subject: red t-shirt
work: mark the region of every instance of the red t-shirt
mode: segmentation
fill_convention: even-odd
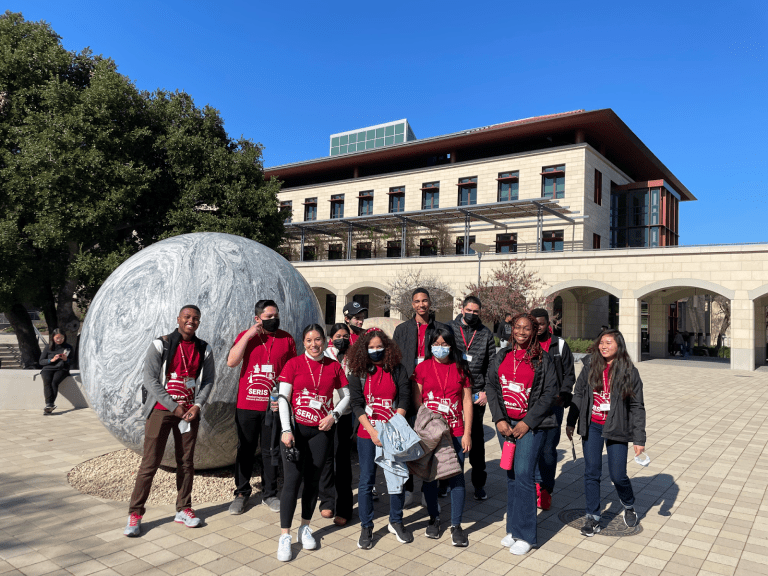
[[[296,356],[296,350],[295,343],[291,335],[284,331],[278,329],[274,335],[270,334],[256,335],[247,343],[244,353],[240,372],[237,405],[238,409],[265,411],[269,408],[269,395],[275,384],[277,377],[288,360]],[[247,331],[243,331],[237,337],[233,346],[239,342]]]
[[[378,423],[389,421],[395,413],[392,406],[397,392],[397,389],[390,372],[386,372],[380,367],[376,367],[376,372],[373,374],[368,374],[363,387],[363,391],[366,404],[366,414],[370,422],[376,427]],[[357,434],[359,438],[370,438],[369,434],[360,423]]]
[[[607,419],[608,412],[605,408],[609,409],[610,405],[610,377],[609,379],[610,366],[607,365],[603,373],[603,391],[601,392],[593,391],[593,400],[591,421],[599,424],[604,425]]]
[[[549,351],[552,341],[551,337],[550,337],[545,341],[540,341],[540,345],[542,349],[546,352],[550,352]]]
[[[422,402],[433,412],[442,416],[447,422],[451,429],[453,436],[463,436],[464,432],[463,405],[463,389],[472,387],[470,381],[464,376],[460,376],[455,363],[443,364],[431,358],[417,365],[411,379],[422,386]]]
[[[417,356],[416,362],[420,363],[419,359],[423,360],[425,356],[426,344],[425,339],[426,335],[426,331],[428,326],[427,324],[418,324]]]
[[[196,379],[199,373],[200,363],[200,356],[193,340],[187,341],[181,340],[171,361],[166,364],[166,390],[176,402],[181,403],[187,411],[194,403],[194,388],[187,388],[184,381],[188,378]],[[159,401],[154,408],[161,410],[167,410]]]
[[[502,391],[504,403],[509,417],[514,420],[521,420],[527,414],[529,399],[534,378],[535,372],[529,361],[525,356],[525,349],[514,349],[506,355],[499,368],[499,381]]]
[[[353,332],[352,331],[350,327],[350,346],[352,346],[359,337],[359,335]]]
[[[295,421],[306,426],[318,426],[321,419],[329,415],[333,409],[333,390],[348,387],[347,378],[340,363],[325,356],[319,361],[308,358],[306,353],[288,360],[279,376],[279,381],[289,383],[293,385],[291,402],[293,407]]]

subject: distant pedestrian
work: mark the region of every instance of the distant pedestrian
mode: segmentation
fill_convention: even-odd
[[[57,398],[59,385],[69,374],[70,360],[72,352],[72,347],[66,343],[66,336],[60,329],[54,329],[51,335],[51,342],[46,345],[39,359],[39,363],[42,367],[41,376],[43,381],[45,401],[44,414],[47,415],[52,413],[56,407],[55,402]]]
[[[161,463],[169,434],[173,434],[175,451],[177,496],[175,521],[191,528],[200,526],[201,520],[190,506],[194,475],[194,453],[200,420],[200,412],[210,394],[215,378],[215,365],[211,347],[195,335],[200,323],[200,309],[193,305],[186,305],[181,309],[177,318],[178,328],[172,333],[153,340],[148,349],[144,363],[144,393],[142,414],[146,419],[142,462],[139,468],[129,506],[129,519],[123,535],[134,537],[140,535],[140,526],[154,476]]]
[[[512,331],[512,327],[511,323],[512,315],[511,313],[506,313],[502,322],[500,322],[497,330],[496,335],[499,339],[499,346],[502,348],[507,346],[511,338]]]

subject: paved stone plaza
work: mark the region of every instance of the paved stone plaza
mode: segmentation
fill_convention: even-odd
[[[768,455],[764,454],[768,437],[768,373],[721,370],[692,362],[641,363],[640,367],[645,386],[650,467],[643,469],[631,461],[628,467],[636,493],[642,531],[634,536],[616,537],[601,534],[587,540],[558,517],[563,510],[583,509],[583,462],[578,441],[574,463],[570,444],[563,433],[556,491],[551,511],[539,513],[539,548],[524,557],[515,557],[498,543],[504,535],[505,481],[498,463],[500,451],[489,427],[486,434],[489,469],[488,501],[476,503],[468,486],[463,526],[471,542],[468,548],[452,548],[447,530],[450,498],[441,499],[444,533],[439,541],[425,538],[426,512],[419,506],[406,511],[405,522],[417,536],[411,545],[401,545],[386,531],[387,497],[383,496],[377,506],[374,549],[357,550],[358,522],[339,529],[316,513],[312,523],[320,549],[302,552],[293,529],[294,560],[286,564],[276,561],[279,516],[258,505],[241,516],[228,515],[229,502],[193,504],[206,525],[196,530],[173,523],[174,506],[150,508],[144,518],[142,538],[128,539],[121,534],[127,518],[127,504],[81,495],[67,484],[67,471],[82,461],[121,448],[88,408],[43,417],[42,411],[0,411],[0,574],[156,575],[259,574],[338,576],[350,573],[378,576],[404,574],[410,576],[533,574],[564,576],[581,574],[608,575],[739,575],[768,574],[768,503],[764,503],[768,478]],[[605,466],[603,479],[604,511],[619,512],[619,506]],[[386,489],[381,475],[380,492]]]

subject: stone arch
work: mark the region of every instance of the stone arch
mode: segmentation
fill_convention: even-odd
[[[344,294],[347,295],[360,289],[361,288],[375,288],[385,293],[389,293],[389,289],[387,286],[371,280],[354,283],[348,286],[343,290]]]
[[[748,292],[748,298],[751,300],[755,300],[764,296],[768,296],[768,283],[758,287]]]
[[[733,301],[736,292],[721,285],[708,281],[692,278],[675,278],[673,279],[663,280],[652,283],[635,290],[634,297],[638,299],[642,299],[657,291],[676,288],[698,288],[705,291],[721,295]]]
[[[317,288],[321,288],[326,290],[334,294],[338,292],[337,288],[328,283],[317,281],[313,281],[308,283],[312,289]]]
[[[622,291],[609,284],[603,282],[587,279],[577,279],[559,283],[543,291],[543,296],[548,297],[556,294],[562,291],[575,288],[591,288],[603,291],[618,298],[622,298]]]

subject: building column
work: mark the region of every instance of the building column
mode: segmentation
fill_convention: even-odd
[[[668,347],[668,325],[669,305],[663,303],[662,298],[657,296],[648,300],[649,322],[648,330],[649,338],[649,351],[651,356],[655,358],[665,358],[669,356]]]
[[[564,338],[580,338],[581,334],[580,319],[581,319],[579,299],[570,291],[564,291],[559,294],[563,301],[562,322],[562,334]]]
[[[641,360],[641,311],[640,300],[635,298],[632,290],[624,290],[622,296],[619,301],[619,329],[624,337],[628,353],[634,363],[639,363]]]
[[[753,371],[755,367],[755,345],[756,339],[755,328],[756,324],[755,317],[755,306],[753,301],[749,299],[746,291],[736,291],[736,297],[731,302],[731,369]]]
[[[755,346],[755,362],[756,366],[763,366],[767,364],[766,359],[766,346],[767,342],[766,333],[766,307],[768,304],[768,298],[764,297],[756,300],[754,304],[755,308],[754,314]]]

